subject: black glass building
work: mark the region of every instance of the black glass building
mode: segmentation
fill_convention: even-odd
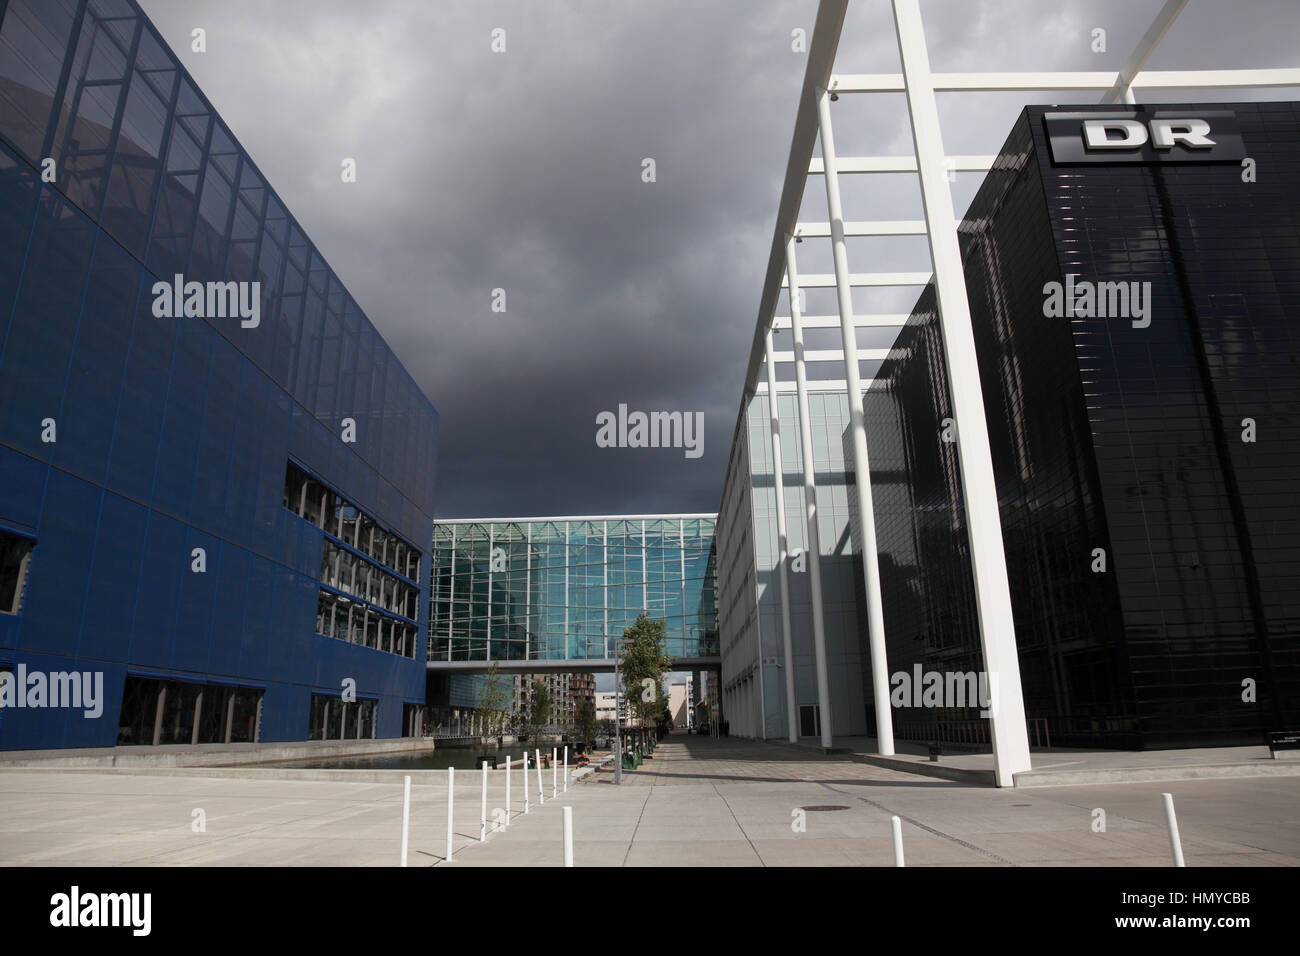
[[[0,0],[0,669],[24,684],[36,674],[98,674],[103,690],[98,714],[29,699],[0,711],[0,749],[221,743],[396,736],[417,731],[423,702],[437,413],[139,7],[131,0]],[[234,288],[257,316],[160,310],[157,287],[176,279]]]
[[[1300,105],[1283,102],[1025,109],[959,229],[996,478],[1031,742],[1114,747],[1187,746],[1259,741],[1265,732],[1300,725],[1300,330]],[[981,662],[957,458],[960,412],[952,409],[932,286],[926,289],[865,399],[890,671],[979,671]],[[899,737],[979,741],[978,711],[904,707],[894,712]]]

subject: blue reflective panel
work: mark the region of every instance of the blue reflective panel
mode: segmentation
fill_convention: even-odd
[[[123,94],[130,70],[129,57],[135,20],[113,23],[91,14],[84,19],[63,97],[60,123],[55,133],[50,153],[56,161],[59,174],[58,181],[69,198],[89,214],[97,216],[103,203],[114,142],[114,133],[119,123]]]
[[[152,314],[151,277],[145,272],[137,303],[117,412],[109,467],[108,486],[122,495],[141,501],[148,501],[152,492],[159,439],[166,405],[161,397],[166,395],[170,375],[172,355],[179,320],[155,318]]]
[[[273,645],[274,631],[272,616],[275,565],[260,556],[252,555],[250,561],[240,647],[240,676],[246,680],[266,680],[270,671],[269,662],[275,649]]]
[[[75,655],[85,597],[85,587],[91,560],[85,529],[94,528],[99,515],[100,489],[55,469],[50,469],[36,546],[32,553],[23,613],[24,620],[36,625],[23,628],[18,646],[28,651]]]
[[[63,401],[59,414],[60,438],[54,446],[53,461],[59,466],[101,484],[105,479],[136,304],[137,284],[142,274],[137,262],[101,233],[95,251]]]
[[[36,173],[0,142],[0,343],[6,337],[34,219],[40,188]]]
[[[203,162],[203,148],[210,119],[209,114],[184,115],[178,106],[167,149],[165,171],[158,189],[148,253],[147,264],[158,275],[170,281],[175,274],[184,272],[189,256],[198,202],[197,198]],[[187,81],[182,80],[180,99],[184,100],[186,91],[190,89]]]
[[[308,410],[314,407],[324,324],[324,301],[321,295],[314,290],[308,289],[305,295],[300,338],[298,343],[294,375],[291,385],[291,392]]]
[[[82,656],[105,660],[127,660],[131,641],[132,623],[135,616],[135,597],[144,555],[147,511],[143,506],[110,493],[104,495],[96,529],[93,560],[90,570],[85,617],[78,653]]]
[[[210,674],[231,678],[238,676],[241,654],[243,619],[250,562],[250,556],[241,548],[223,542],[221,546],[210,651],[207,667]]]
[[[31,163],[38,163],[44,154],[44,142],[51,113],[51,103],[63,70],[67,46],[76,22],[77,3],[73,0],[10,0],[3,8],[3,20],[0,24],[0,75],[6,79],[0,85],[0,133],[10,140]]]
[[[163,141],[167,124],[168,100],[161,99],[144,75],[136,72],[130,83],[99,223],[135,256],[143,256],[150,231],[156,190],[161,174]]]
[[[229,224],[234,198],[232,180],[224,170],[226,160],[235,155],[233,142],[229,140],[221,126],[216,124],[204,171],[189,263],[185,272],[187,280],[216,280],[224,277]]]
[[[225,520],[227,492],[231,482],[229,471],[232,445],[236,426],[235,415],[241,366],[246,362],[235,348],[222,338],[215,336],[208,392],[203,411],[190,517],[193,523],[214,533],[220,533]]]
[[[41,422],[57,420],[81,307],[94,235],[93,227],[64,200],[47,189],[42,195],[24,273],[0,367],[0,440],[45,460],[53,447],[41,437],[48,427]]]
[[[186,543],[186,553],[189,562],[181,580],[175,632],[171,656],[171,666],[177,669],[201,673],[206,671],[210,649],[212,616],[220,572],[221,541],[215,537],[190,528]],[[202,548],[205,571],[195,571],[195,552]]]
[[[262,458],[263,427],[268,397],[269,381],[261,371],[244,362],[242,366],[235,412],[235,434],[228,477],[229,484],[224,535],[246,549],[254,546],[253,524],[249,519],[257,511],[259,477],[265,474],[275,475],[281,467],[278,461],[268,462],[264,470]]]
[[[152,506],[183,520],[188,517],[195,472],[199,437],[211,363],[212,341],[217,335],[201,318],[183,318],[178,320],[158,320],[177,322],[179,334],[167,396],[152,502]]]

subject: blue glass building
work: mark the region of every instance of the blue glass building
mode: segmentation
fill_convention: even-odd
[[[9,706],[0,711],[0,749],[398,736],[418,730],[424,692],[437,413],[146,18],[132,0],[0,0],[0,666],[12,687],[32,672],[103,674],[102,714],[75,707]],[[257,320],[208,316],[157,317],[154,285],[177,277],[200,283],[232,282],[255,295]],[[356,703],[339,701],[348,680],[355,681]]]

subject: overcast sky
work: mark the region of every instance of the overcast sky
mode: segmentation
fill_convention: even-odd
[[[811,0],[626,0],[474,0],[140,0],[147,13],[440,413],[437,516],[454,517],[716,511],[735,427],[806,56],[792,50],[792,30],[812,31],[817,4]],[[1118,69],[1160,6],[1162,0],[922,0],[932,65],[936,71]],[[1147,66],[1153,70],[1297,66],[1300,6],[1295,0],[1191,1]],[[1031,102],[1095,102],[1095,97],[1017,93],[941,95],[946,150],[953,154],[997,152],[1021,106]],[[680,449],[597,448],[596,415],[624,403],[631,409],[703,412],[703,456],[688,459]],[[833,115],[841,155],[907,153],[911,147],[902,95],[841,96]],[[837,72],[897,72],[899,63],[888,0],[852,0],[837,60]],[[919,218],[922,209],[914,177],[847,177],[842,187],[847,219]],[[923,238],[849,242],[850,269],[928,269]],[[858,310],[909,311],[913,292],[854,296]],[[801,271],[831,272],[828,243],[810,240],[799,247]],[[1254,94],[1149,96],[1149,100],[1296,98],[1294,90]],[[825,220],[823,185],[813,177],[804,197],[804,218]],[[962,174],[952,189],[961,212],[980,177]],[[810,313],[833,311],[831,293],[808,293]],[[357,183],[341,182],[342,158],[357,159]],[[206,53],[189,49],[194,27],[207,31]],[[1106,53],[1092,52],[1094,28],[1106,29]],[[655,160],[656,183],[642,182],[643,159]],[[496,288],[506,291],[506,312],[490,310]],[[492,52],[492,31],[504,29],[505,52]]]

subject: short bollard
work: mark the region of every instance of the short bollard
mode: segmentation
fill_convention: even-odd
[[[566,806],[562,808],[563,832],[563,867],[573,867],[573,844],[572,821],[572,807]]]
[[[540,748],[535,749],[535,758],[537,778],[537,785],[539,802],[539,806],[544,805],[545,800],[542,773],[542,768],[540,758]]]
[[[564,761],[563,780],[563,792],[567,793],[569,780],[568,759],[568,747],[567,744],[564,748],[564,753],[563,757]]]
[[[523,812],[526,816],[530,810],[530,806],[528,782],[528,772],[527,753],[525,749],[523,753],[522,766],[523,788],[523,795],[524,807]]]
[[[448,792],[447,825],[446,862],[451,862],[453,857],[454,779],[454,768],[448,767]]]
[[[401,847],[401,866],[406,868],[407,864],[410,805],[410,794],[411,780],[410,776],[405,776],[404,785],[404,792]]]
[[[481,798],[481,820],[479,842],[485,842],[487,834],[487,800],[488,778],[488,762],[483,760],[482,767]]]
[[[895,867],[905,867],[901,828],[901,822],[899,816],[891,816],[891,825],[893,840]]]
[[[1162,794],[1174,867],[1185,867],[1179,831],[1175,813],[1172,794],[1168,793]]]
[[[552,791],[552,799],[558,797],[558,752],[556,748],[552,748],[552,768],[553,772]]]

